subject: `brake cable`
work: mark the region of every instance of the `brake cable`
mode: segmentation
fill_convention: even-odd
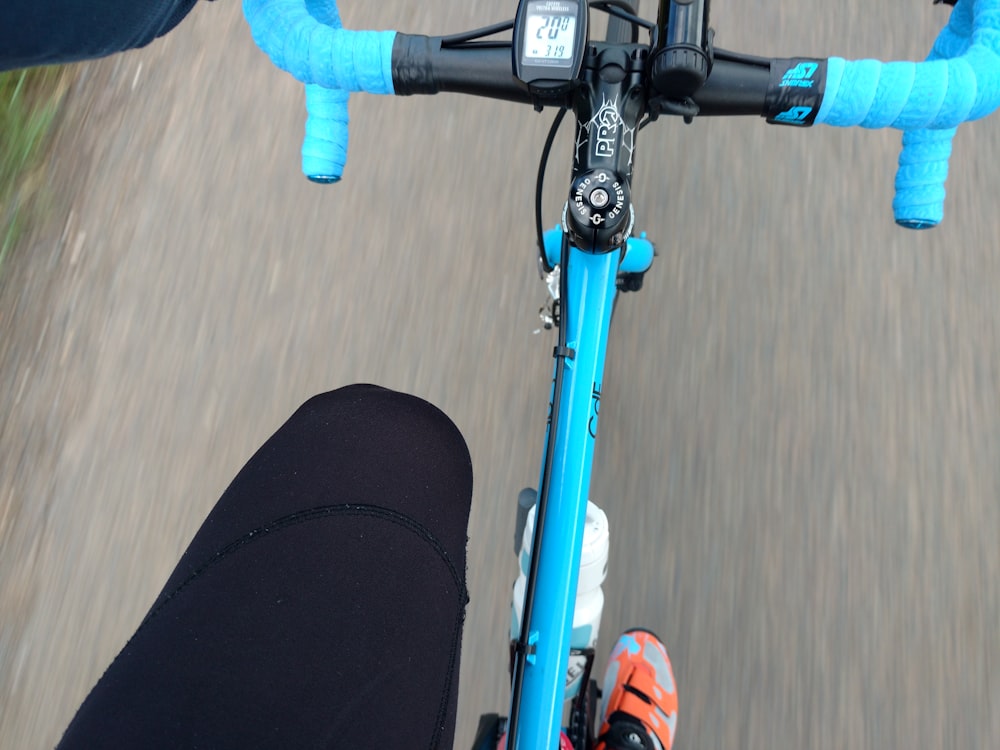
[[[551,273],[555,267],[549,265],[545,250],[542,211],[542,197],[544,180],[547,164],[556,135],[568,110],[563,106],[557,113],[551,126],[541,154],[536,182],[535,211],[537,242],[539,251],[539,262],[545,273]]]

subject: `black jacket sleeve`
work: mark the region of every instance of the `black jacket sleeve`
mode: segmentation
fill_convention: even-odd
[[[189,12],[197,0],[0,0],[0,70],[68,62],[100,57],[146,45],[174,28]]]

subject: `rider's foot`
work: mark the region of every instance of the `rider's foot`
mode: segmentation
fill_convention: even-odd
[[[604,708],[601,728],[596,750],[670,750],[675,733],[677,716],[677,696],[672,668],[665,647],[655,635],[647,631],[637,629],[628,631],[619,637],[609,659],[603,686]]]

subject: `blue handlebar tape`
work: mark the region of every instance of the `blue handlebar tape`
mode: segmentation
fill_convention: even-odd
[[[944,187],[953,137],[960,122],[985,117],[1000,104],[1000,0],[959,0],[945,29],[941,33],[925,63],[902,62],[882,63],[874,60],[846,61],[837,57],[829,60],[826,92],[816,122],[839,126],[894,127],[904,131],[893,208],[897,223],[910,228],[925,228],[937,225],[943,217]]]
[[[342,29],[334,0],[243,0],[243,9],[255,42],[271,59],[275,65],[306,84],[307,124],[302,150],[303,173],[317,182],[336,182],[341,178],[346,158],[348,134],[347,98],[350,91],[384,94],[394,94],[391,72],[391,54],[396,31],[351,31]]]
[[[341,179],[346,162],[348,141],[348,92],[337,89],[328,89],[315,84],[305,84],[307,117],[301,155],[303,173],[311,180],[318,183],[335,183]]]
[[[319,183],[333,183],[339,181],[345,168],[349,134],[348,93],[338,89],[328,89],[315,84],[305,84],[307,118],[301,154],[303,173],[312,181]],[[319,22],[333,29],[341,29],[342,25],[335,0],[306,0],[307,11]]]
[[[349,136],[348,93],[338,89],[327,89],[315,84],[305,84],[307,118],[301,154],[303,173],[312,181],[319,183],[334,183],[340,180],[345,166]],[[307,11],[319,22],[333,29],[343,28],[335,0],[306,0]]]

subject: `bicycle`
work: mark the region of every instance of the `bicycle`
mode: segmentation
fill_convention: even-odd
[[[700,116],[763,115],[769,123],[797,127],[821,124],[896,127],[905,131],[894,208],[897,223],[907,228],[928,228],[941,222],[950,143],[958,123],[987,115],[1000,101],[996,32],[1000,27],[999,0],[960,0],[926,64],[804,58],[764,59],[717,49],[709,23],[709,0],[661,0],[655,23],[637,17],[637,3],[608,0],[592,2],[519,2],[516,20],[450,37],[409,37],[395,32],[342,31],[335,5],[323,8],[307,0],[243,0],[256,40],[276,64],[306,83],[309,118],[303,150],[303,171],[316,182],[339,181],[346,157],[347,91],[405,95],[450,92],[478,95],[560,110],[543,150],[536,195],[538,207],[551,143],[566,112],[573,110],[577,123],[572,183],[560,227],[543,232],[540,207],[536,211],[540,271],[552,294],[542,321],[557,332],[554,372],[520,631],[512,647],[512,694],[508,721],[486,715],[475,747],[494,747],[505,730],[511,747],[553,747],[559,742],[582,543],[608,336],[617,295],[639,290],[655,255],[652,243],[635,233],[630,188],[636,134],[663,115],[692,120]],[[589,673],[595,654],[585,648],[582,686],[569,709],[568,738],[577,749],[593,747],[597,689]],[[544,51],[526,46],[527,29],[539,31],[543,15],[564,18]],[[612,14],[607,42],[592,42],[588,36],[590,7]],[[511,29],[514,41],[483,41]],[[520,526],[533,499],[523,502]],[[649,31],[649,42],[639,42],[640,30]]]

